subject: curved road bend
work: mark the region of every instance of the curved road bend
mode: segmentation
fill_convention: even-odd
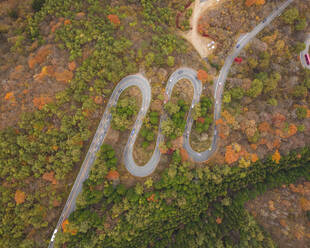
[[[255,27],[252,31],[248,33],[243,35],[238,41],[232,52],[227,58],[224,65],[221,70],[218,78],[215,83],[214,100],[214,124],[220,117],[221,112],[222,96],[226,80],[229,72],[234,60],[240,53],[243,48],[263,29],[273,21],[276,17],[280,15],[287,6],[295,0],[288,0],[274,10],[271,14]],[[191,129],[193,121],[191,115],[188,115],[187,123],[187,127],[184,134],[184,147],[187,151],[189,155],[194,161],[198,162],[202,162],[207,160],[213,153],[216,150],[218,141],[218,132],[217,127],[218,126],[214,125],[214,134],[212,143],[210,149],[203,151],[205,152],[198,153],[192,149],[189,143],[189,136]]]
[[[106,107],[105,111],[99,124],[83,163],[70,193],[60,217],[58,221],[52,237],[48,247],[51,248],[54,246],[54,239],[56,234],[61,228],[63,221],[68,218],[70,214],[74,211],[76,203],[76,199],[78,195],[82,190],[83,182],[87,179],[92,165],[96,158],[96,154],[99,150],[106,136],[110,123],[112,117],[111,110],[112,107],[115,106],[123,90],[131,86],[137,86],[141,91],[143,95],[142,104],[141,109],[138,114],[138,118],[143,119],[148,108],[150,103],[151,97],[151,88],[149,83],[141,74],[127,76],[118,83],[113,92]],[[137,120],[135,124],[137,124]]]
[[[122,91],[131,86],[137,86],[141,91],[143,96],[142,105],[124,151],[124,163],[129,172],[135,176],[142,177],[149,175],[154,171],[160,159],[159,144],[163,138],[159,128],[155,151],[146,165],[142,166],[137,166],[133,159],[133,145],[136,139],[144,117],[150,104],[151,96],[151,88],[148,81],[141,74],[127,76],[121,80],[114,90],[108,103],[102,118],[90,146],[63,210],[55,229],[48,247],[53,248],[55,236],[61,226],[64,220],[68,218],[75,208],[76,198],[81,191],[83,182],[87,179],[91,166],[95,160],[96,154],[103,142],[108,130],[112,116],[111,113],[111,107],[115,106]],[[198,162],[206,161],[216,149],[218,141],[218,131],[215,124],[214,133],[211,148],[201,153],[196,152],[190,147],[189,140],[189,135],[193,121],[190,114],[194,105],[199,102],[200,96],[202,90],[201,83],[197,78],[197,72],[188,68],[180,68],[171,75],[166,86],[166,95],[170,98],[174,85],[181,79],[185,78],[192,82],[194,89],[194,96],[187,120],[187,125],[184,134],[184,146],[192,159]],[[288,0],[273,11],[269,17],[255,27],[251,32],[244,35],[238,42],[234,49],[232,54],[228,56],[217,80],[215,84],[214,101],[215,99],[214,110],[214,121],[220,119],[221,101],[223,91],[226,79],[235,57],[237,57],[246,44],[254,37],[265,27],[271,23],[276,17],[280,15],[287,6],[295,0]],[[160,126],[166,115],[161,115]]]
[[[308,53],[310,44],[310,34],[308,34],[308,35],[305,42],[306,47],[305,50],[304,49],[301,53],[300,51],[300,57],[301,63],[304,68],[310,69],[310,64],[309,66],[306,62],[305,55]]]

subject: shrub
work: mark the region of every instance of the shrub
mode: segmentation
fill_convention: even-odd
[[[296,111],[297,117],[299,120],[302,120],[306,118],[307,114],[307,109],[302,107],[298,107]]]

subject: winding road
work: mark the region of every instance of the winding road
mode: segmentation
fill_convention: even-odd
[[[310,69],[310,63],[309,66],[306,62],[305,55],[308,54],[309,49],[310,45],[310,35],[309,33],[305,41],[306,48],[302,51],[300,53],[300,59],[301,63],[304,68]]]
[[[160,126],[157,138],[155,149],[151,158],[144,166],[138,166],[133,159],[133,154],[134,144],[142,124],[142,121],[146,114],[150,105],[151,99],[151,88],[148,80],[140,74],[128,76],[121,80],[115,88],[111,96],[95,134],[77,177],[68,198],[54,231],[48,247],[52,248],[54,245],[55,234],[59,231],[64,220],[68,218],[70,214],[74,211],[78,194],[82,191],[83,182],[87,179],[92,165],[96,158],[96,154],[103,142],[109,129],[112,116],[111,112],[111,108],[116,105],[120,95],[127,87],[135,86],[140,89],[143,97],[141,107],[127,143],[124,150],[124,162],[126,167],[131,174],[138,177],[144,177],[149,175],[155,170],[160,158],[159,144],[165,139],[160,131],[162,122],[167,118],[166,114],[161,115]],[[189,142],[189,136],[192,128],[193,120],[191,116],[191,112],[195,104],[199,102],[202,89],[202,84],[198,79],[196,70],[188,68],[180,68],[173,73],[168,80],[165,93],[170,100],[173,88],[178,81],[182,79],[187,79],[192,83],[194,90],[194,95],[187,119],[187,124],[183,135],[184,139],[183,145],[192,159],[197,162],[202,162],[207,160],[215,151],[217,147],[219,138],[217,126],[214,124],[214,133],[211,147],[203,152],[199,153],[192,149]],[[246,44],[254,37],[265,27],[271,23],[276,17],[280,15],[287,6],[295,0],[287,0],[272,12],[270,16],[265,19],[254,28],[254,30],[242,36],[238,41],[231,54],[227,58],[223,67],[220,72],[219,76],[215,83],[214,100],[214,123],[220,118],[221,110],[221,101],[226,79],[234,60],[239,54]]]

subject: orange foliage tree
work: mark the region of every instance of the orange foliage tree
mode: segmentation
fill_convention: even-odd
[[[251,162],[255,163],[259,158],[258,157],[256,153],[252,154],[251,155]]]
[[[249,7],[255,4],[257,5],[261,5],[265,4],[265,0],[246,0],[245,3],[246,6]]]
[[[46,96],[41,96],[39,97],[35,97],[33,100],[33,102],[34,106],[41,110],[43,107],[45,105],[53,101],[52,100],[50,97]]]
[[[115,170],[110,170],[106,177],[108,180],[115,180],[119,179],[119,173]]]
[[[205,83],[207,81],[208,77],[208,75],[206,71],[202,70],[198,70],[197,75],[198,78],[201,82]]]
[[[45,172],[42,177],[43,179],[52,183],[53,184],[57,184],[57,182],[54,176],[54,172],[52,171],[50,172]]]
[[[293,134],[296,134],[297,130],[297,129],[296,125],[292,124],[290,124],[289,127],[289,132],[288,130],[289,136],[295,135]]]
[[[111,21],[110,22],[116,25],[119,25],[120,24],[120,20],[118,16],[116,15],[111,14],[107,16],[109,17],[107,18]]]
[[[17,190],[15,193],[15,198],[14,198],[17,205],[23,203],[25,201],[26,195],[23,191]]]
[[[273,161],[278,164],[279,164],[279,162],[281,158],[281,156],[278,150],[276,150],[274,154],[272,156],[272,161]]]
[[[189,156],[186,150],[182,147],[181,149],[180,147],[180,153],[182,160],[183,161],[187,161],[189,158]]]
[[[216,218],[216,223],[219,224],[223,223],[222,222],[222,219],[219,217]]]
[[[151,196],[147,198],[147,201],[151,202],[150,201],[154,202],[158,202],[159,201],[155,199],[155,196],[157,195],[153,194]]]
[[[235,162],[239,159],[239,154],[233,149],[231,145],[230,145],[226,147],[225,160],[226,163],[231,164]]]
[[[10,100],[14,98],[14,93],[13,92],[9,92],[5,95],[4,99],[6,100]]]
[[[70,234],[75,235],[77,234],[77,230],[73,229],[70,229],[70,224],[68,219],[66,219],[62,224],[62,228],[64,233],[72,233]]]

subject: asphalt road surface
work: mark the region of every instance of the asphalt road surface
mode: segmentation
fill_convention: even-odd
[[[305,55],[308,53],[310,44],[310,34],[308,34],[308,36],[305,42],[306,47],[305,50],[304,50],[300,53],[300,57],[301,63],[304,68],[310,69],[310,64],[309,66],[306,62]]]
[[[138,177],[144,177],[149,175],[155,170],[160,158],[159,145],[164,138],[160,131],[162,122],[167,116],[163,114],[160,120],[160,126],[156,143],[156,147],[150,160],[143,166],[139,166],[134,162],[133,155],[133,150],[134,144],[142,124],[142,121],[148,110],[151,99],[151,88],[148,80],[141,75],[137,74],[128,76],[121,80],[114,90],[111,96],[104,113],[79,172],[57,224],[48,247],[52,248],[54,245],[55,234],[59,231],[64,220],[68,218],[70,214],[74,211],[77,197],[81,191],[83,183],[88,177],[92,165],[96,158],[96,154],[102,144],[110,126],[110,122],[112,117],[111,112],[111,108],[116,105],[119,97],[123,90],[132,86],[137,86],[141,91],[143,97],[142,101],[142,105],[127,143],[124,150],[124,162],[126,167],[131,174]],[[180,68],[171,75],[166,86],[166,94],[169,100],[174,86],[180,79],[187,79],[193,84],[194,90],[194,95],[187,119],[187,123],[184,134],[184,147],[187,151],[189,155],[194,161],[201,162],[206,161],[216,150],[219,137],[216,125],[214,125],[214,134],[211,146],[208,150],[200,153],[194,151],[189,144],[189,136],[193,122],[191,115],[192,110],[194,105],[199,102],[202,89],[201,83],[197,77],[197,72],[189,68]],[[221,101],[226,79],[234,60],[239,54],[246,44],[254,37],[275,18],[280,15],[287,6],[295,0],[288,0],[272,12],[270,16],[265,19],[259,24],[251,32],[244,35],[239,39],[237,44],[234,48],[231,55],[228,56],[217,80],[215,83],[214,102],[214,123],[220,118],[221,108]]]

